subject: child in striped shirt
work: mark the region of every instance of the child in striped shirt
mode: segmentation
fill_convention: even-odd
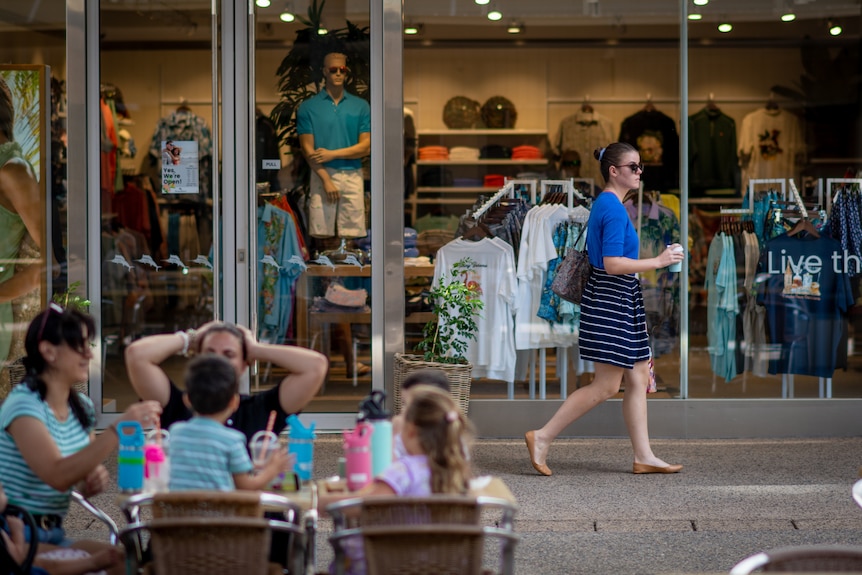
[[[238,379],[235,370],[227,360],[219,355],[210,354],[197,357],[191,361],[186,371],[184,400],[195,414],[192,419],[172,424],[170,449],[171,459],[169,486],[170,491],[193,490],[212,490],[231,491],[235,489],[261,490],[280,473],[289,469],[290,459],[283,449],[276,449],[262,465],[257,473],[247,450],[245,436],[242,432],[226,427],[225,422],[236,410],[240,400]]]

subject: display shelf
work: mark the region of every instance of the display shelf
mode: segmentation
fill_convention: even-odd
[[[435,182],[423,182],[423,175],[437,170],[449,172],[452,179],[467,178],[480,182],[490,173],[498,174],[510,179],[525,171],[544,171],[549,164],[548,157],[526,159],[493,158],[441,160],[435,159],[417,160],[416,165],[418,185],[414,193],[405,201],[414,221],[435,204],[444,209],[459,207],[474,203],[480,194],[494,193],[496,189],[492,187],[476,186],[430,186],[422,184]],[[488,146],[500,146],[511,149],[523,145],[530,145],[542,150],[547,149],[547,129],[421,129],[417,131],[418,146],[438,145],[448,147],[465,146],[478,149]],[[451,183],[446,175],[446,183]],[[449,209],[450,214],[456,210]]]
[[[493,193],[497,191],[497,189],[493,187],[482,186],[466,187],[447,187],[449,186],[439,187],[428,186],[426,187],[416,187],[416,193],[472,193],[479,194],[489,192]]]
[[[418,136],[446,136],[453,135],[462,136],[466,135],[487,136],[543,136],[547,134],[547,130],[541,129],[489,129],[438,129],[418,130]]]
[[[510,159],[489,159],[467,160],[417,160],[417,166],[472,166],[495,165],[546,165],[548,162],[547,158],[540,158],[536,159],[520,159],[516,160]]]

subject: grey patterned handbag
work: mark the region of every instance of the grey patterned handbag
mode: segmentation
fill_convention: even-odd
[[[551,284],[551,290],[561,298],[580,306],[583,291],[592,271],[586,248],[582,251],[571,248],[556,269],[556,274]]]

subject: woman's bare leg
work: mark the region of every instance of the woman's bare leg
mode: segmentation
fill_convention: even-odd
[[[595,363],[595,377],[591,383],[572,392],[548,422],[541,428],[533,431],[534,443],[533,460],[540,465],[546,465],[547,453],[551,443],[566,427],[593,408],[616,394],[619,390],[623,375],[624,369],[619,367],[607,364]]]
[[[623,401],[623,413],[634,452],[634,462],[657,467],[667,467],[669,464],[657,457],[651,449],[648,428],[647,405],[647,389],[649,381],[649,371],[648,360],[637,363],[631,370],[624,371],[625,390]]]

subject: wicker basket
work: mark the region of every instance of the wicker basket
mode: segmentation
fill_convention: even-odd
[[[395,414],[400,413],[402,406],[400,390],[403,382],[411,372],[429,368],[438,369],[446,373],[450,387],[450,393],[465,415],[468,414],[471,380],[472,364],[450,364],[425,361],[420,355],[395,353],[394,386]]]

